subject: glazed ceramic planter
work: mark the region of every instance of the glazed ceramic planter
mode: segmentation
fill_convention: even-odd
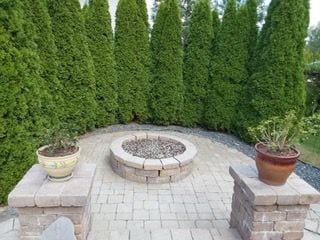
[[[39,153],[44,149],[48,147],[49,146],[43,146],[37,150],[38,161],[48,174],[50,180],[55,181],[65,181],[69,180],[72,176],[72,173],[76,165],[80,158],[80,147],[78,147],[77,151],[74,153],[69,155],[56,157],[51,157],[45,156]]]
[[[259,179],[263,182],[269,185],[278,186],[284,185],[290,175],[294,171],[299,155],[300,157],[300,152],[295,149],[291,149],[296,153],[288,156],[281,156],[270,153],[264,150],[262,142],[255,145],[256,153],[256,164],[258,171],[259,175]]]

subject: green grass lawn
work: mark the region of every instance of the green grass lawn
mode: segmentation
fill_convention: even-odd
[[[311,136],[302,143],[300,143],[296,144],[296,146],[301,152],[301,156],[300,158],[301,160],[311,164],[312,165],[318,167],[320,167],[320,136]]]

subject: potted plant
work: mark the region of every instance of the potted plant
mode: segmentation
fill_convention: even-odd
[[[48,174],[50,180],[55,181],[67,181],[72,177],[73,173],[72,173],[76,165],[80,158],[80,148],[77,144],[76,134],[60,126],[53,129],[45,134],[43,142],[44,146],[40,147],[37,151],[37,156],[39,162]]]
[[[259,178],[261,181],[267,184],[277,186],[284,185],[290,175],[294,170],[298,159],[301,153],[294,147],[293,142],[294,138],[302,131],[302,125],[296,116],[294,112],[290,111],[284,118],[276,117],[263,121],[255,128],[249,128],[249,135],[256,138],[259,142],[255,145],[256,155],[256,165],[258,170]]]

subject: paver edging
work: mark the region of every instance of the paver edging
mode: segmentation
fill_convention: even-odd
[[[145,183],[163,183],[174,182],[183,179],[191,173],[192,169],[192,162],[197,153],[195,145],[188,141],[175,136],[164,134],[148,132],[143,133],[138,133],[121,137],[112,142],[110,146],[110,162],[113,170],[122,177],[133,181]],[[141,139],[157,139],[162,138],[173,140],[182,143],[186,148],[183,153],[173,157],[160,159],[147,159],[131,155],[122,148],[123,143],[126,141]]]

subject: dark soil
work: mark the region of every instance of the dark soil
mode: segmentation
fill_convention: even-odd
[[[48,157],[61,157],[74,154],[75,153],[78,151],[79,147],[75,146],[73,146],[69,148],[52,149],[51,147],[48,147],[38,152],[42,155]]]
[[[265,153],[271,155],[269,154],[279,157],[289,157],[287,158],[293,157],[297,155],[297,151],[291,148],[286,148],[280,151],[272,150],[266,145],[262,143],[259,146],[258,144],[258,148],[260,152]]]

